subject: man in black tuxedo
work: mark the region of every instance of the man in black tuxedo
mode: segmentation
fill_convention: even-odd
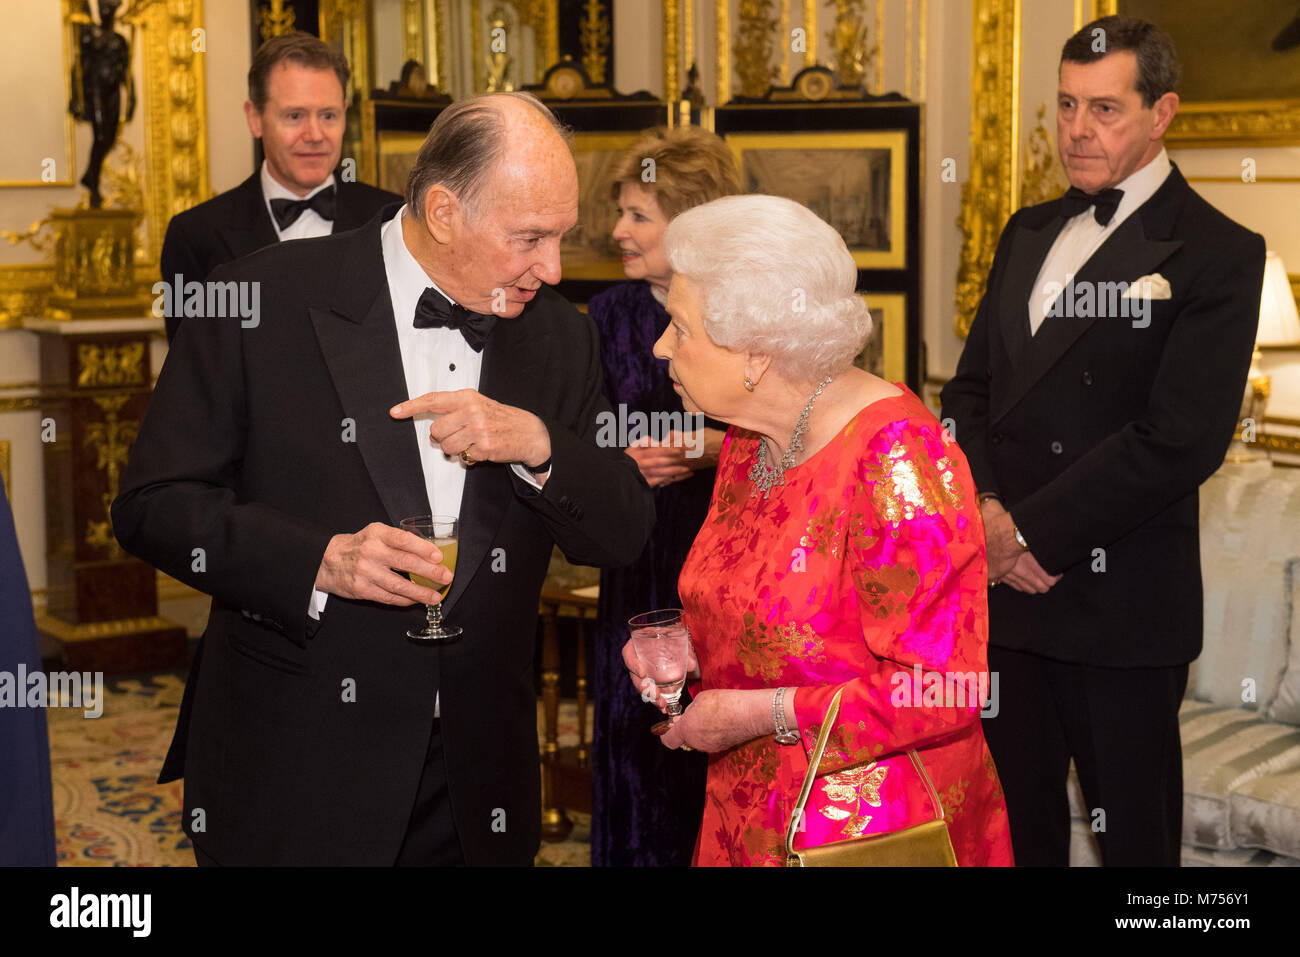
[[[214,597],[201,651],[162,779],[185,773],[185,824],[201,864],[528,864],[540,844],[540,791],[533,662],[539,592],[554,543],[579,564],[626,564],[640,554],[654,520],[652,497],[632,458],[596,443],[598,416],[606,414],[595,326],[546,286],[560,280],[560,237],[576,223],[578,188],[573,158],[551,112],[527,94],[506,93],[460,101],[440,115],[415,162],[404,207],[387,209],[357,231],[271,247],[216,271],[214,282],[261,282],[261,321],[251,328],[229,319],[190,320],[162,371],[112,512],[118,538],[127,550]],[[406,638],[438,594],[405,578],[407,572],[452,585],[442,606],[463,637],[441,644],[416,644]],[[419,513],[460,516],[459,553],[452,575],[434,544],[392,526]]]
[[[317,237],[361,226],[383,207],[401,199],[393,193],[334,176],[340,161],[346,114],[344,95],[350,70],[343,56],[312,35],[298,32],[270,39],[256,51],[249,73],[249,98],[243,106],[251,134],[261,140],[265,159],[260,169],[237,187],[177,215],[169,223],[160,257],[161,280],[171,287],[180,274],[183,282],[205,282],[216,267],[282,240]],[[165,323],[169,342],[173,341],[182,316],[168,313]]]
[[[942,390],[943,413],[968,459],[980,494],[989,562],[990,668],[1000,676],[1000,713],[984,727],[1005,791],[1018,864],[1067,864],[1070,821],[1065,780],[1073,756],[1106,865],[1179,865],[1183,784],[1177,710],[1203,636],[1197,488],[1221,463],[1241,405],[1258,317],[1265,252],[1263,239],[1231,221],[1194,193],[1164,151],[1162,138],[1177,109],[1177,59],[1169,36],[1144,21],[1109,16],[1086,26],[1067,42],[1061,55],[1057,126],[1060,156],[1072,187],[1065,197],[1016,212],[1001,235],[984,296],[953,379]]]

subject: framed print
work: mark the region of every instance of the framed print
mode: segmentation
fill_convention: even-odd
[[[844,238],[860,269],[907,269],[906,219],[907,201],[906,164],[907,133],[903,130],[850,132],[733,133],[726,138],[736,158],[745,192],[778,195],[801,203],[833,226]]]
[[[872,329],[864,348],[855,360],[854,365],[893,383],[909,381],[907,373],[908,339],[907,296],[901,293],[863,293],[863,297],[871,313]]]

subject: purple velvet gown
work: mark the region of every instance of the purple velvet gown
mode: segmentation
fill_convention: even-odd
[[[601,572],[594,683],[592,866],[689,866],[702,817],[707,766],[707,755],[666,749],[648,729],[663,717],[655,706],[643,702],[628,679],[621,652],[629,637],[626,621],[635,614],[665,607],[681,607],[677,587],[678,574],[707,512],[716,472],[705,468],[687,479],[654,490],[657,524],[643,553],[632,566]],[[605,392],[620,421],[635,413],[677,413],[678,420],[686,417],[667,373],[667,361],[653,358],[652,346],[668,325],[668,316],[645,281],[623,283],[592,298],[588,312],[599,328]]]

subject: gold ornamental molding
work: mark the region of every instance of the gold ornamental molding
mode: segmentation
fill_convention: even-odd
[[[149,6],[141,15],[146,116],[150,117],[146,131],[146,167],[151,187],[146,192],[146,214],[149,260],[156,264],[166,226],[172,216],[205,200],[210,196],[206,95],[206,39],[203,30],[203,0],[168,0]]]
[[[203,0],[155,0],[137,6],[138,39],[141,51],[145,157],[142,190],[145,236],[136,265],[137,277],[147,277],[146,291],[152,283],[167,223],[173,215],[210,196],[208,147],[206,137],[205,51],[206,37],[200,32],[203,26]],[[55,276],[52,262],[0,265],[0,330],[18,327],[24,316],[43,315]]]
[[[11,439],[0,440],[0,479],[2,479],[7,498],[12,506],[12,497],[11,484],[12,480],[11,467]]]
[[[1021,10],[1020,0],[973,0],[971,130],[969,177],[963,184],[958,225],[962,233],[962,246],[956,286],[956,332],[962,339],[967,335],[982,296],[999,235],[1014,209],[1018,179],[1018,124],[1020,55],[1019,41]]]
[[[664,92],[665,103],[674,103],[681,97],[681,78],[690,65],[686,64],[684,69],[680,59],[680,39],[681,33],[679,0],[664,0],[663,7]],[[719,55],[724,44],[720,38],[719,43]],[[719,26],[719,36],[722,37],[722,27]],[[724,7],[726,0],[720,0]]]
[[[290,34],[295,30],[296,12],[292,6],[286,8],[283,0],[263,0],[259,8],[259,33],[263,41],[279,36]]]
[[[580,38],[583,64],[593,84],[600,85],[606,83],[606,69],[611,38],[609,21],[605,15],[604,9],[600,0],[587,0],[580,25]]]
[[[175,623],[161,617],[156,616],[77,624],[73,624],[45,614],[37,614],[36,625],[39,631],[49,634],[65,642],[86,641],[175,628]]]

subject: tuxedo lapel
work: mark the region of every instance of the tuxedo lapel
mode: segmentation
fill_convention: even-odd
[[[1013,368],[1019,367],[1023,363],[1030,336],[1028,307],[1033,285],[1051,248],[1065,221],[1062,217],[1055,215],[1042,221],[1025,223],[1013,234],[1009,257],[1009,262],[1003,291],[1000,328],[1006,352]]]
[[[498,319],[484,348],[478,392],[495,401],[539,413],[537,401],[545,392],[545,383],[538,350],[533,345],[539,324],[533,310],[545,310],[546,303],[540,298],[518,317]],[[456,606],[491,550],[507,508],[515,493],[509,465],[502,463],[484,463],[468,468],[462,499],[456,574],[444,604],[448,612]]]
[[[1189,188],[1175,167],[1162,186],[1150,200],[1121,223],[1114,233],[1087,261],[1074,278],[1075,285],[1122,281],[1130,283],[1152,272],[1182,245],[1181,241],[1169,239],[1175,219]],[[1013,364],[1010,385],[993,411],[990,422],[996,422],[1006,415],[1061,358],[1075,342],[1099,321],[1122,321],[1117,316],[1099,317],[1098,296],[1094,296],[1093,316],[1085,318],[1069,315],[1064,307],[1046,318],[1032,338],[1027,335],[1027,304],[1031,290],[1027,284],[1020,299],[1007,302],[1007,309],[1026,330],[1027,344],[1019,361]],[[1028,279],[1031,286],[1051,245],[1049,239],[1033,260],[1038,263]],[[1019,288],[1008,283],[1008,295],[1022,293]],[[1070,294],[1068,286],[1061,296]]]
[[[216,229],[218,237],[228,250],[233,260],[278,242],[279,238],[266,206],[260,182],[260,173],[256,172],[233,191],[235,202],[229,221]]]
[[[388,413],[390,407],[409,399],[379,239],[380,218],[375,218],[367,228],[353,233],[340,259],[339,280],[328,307],[310,307],[309,312],[327,366],[346,417],[354,420],[356,445],[392,525],[404,518],[431,512],[415,432],[409,419],[393,419]]]

